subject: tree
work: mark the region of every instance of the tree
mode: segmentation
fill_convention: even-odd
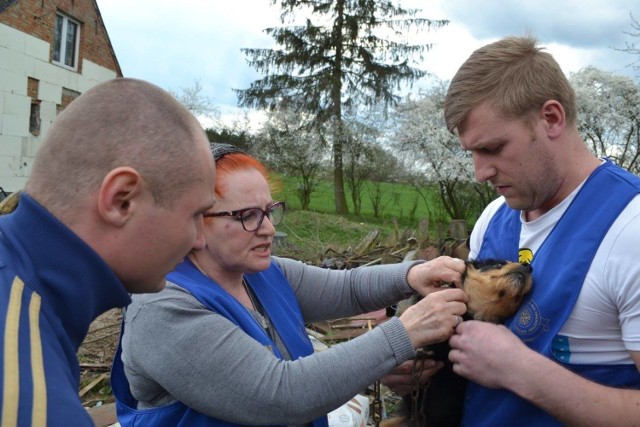
[[[179,91],[177,92],[170,91],[175,98],[189,109],[194,116],[201,119],[207,119],[214,122],[218,120],[219,116],[219,111],[215,106],[212,100],[202,93],[202,85],[200,80],[196,79],[194,82],[193,86],[181,87]]]
[[[373,171],[374,166],[373,161],[372,142],[366,138],[371,135],[369,129],[357,123],[354,125],[357,127],[349,138],[349,143],[345,146],[344,161],[344,169],[345,181],[350,193],[354,214],[359,215],[361,211],[362,200],[361,196],[364,183]]]
[[[241,106],[266,109],[281,107],[310,114],[319,126],[331,127],[332,133],[334,194],[337,214],[348,213],[344,189],[343,164],[344,145],[349,144],[344,125],[344,115],[355,109],[377,105],[393,105],[399,100],[395,92],[405,82],[411,84],[426,73],[408,62],[416,54],[420,55],[432,46],[427,44],[412,44],[402,37],[402,31],[415,28],[438,28],[449,23],[443,20],[436,21],[415,17],[420,9],[405,9],[388,0],[271,0],[272,5],[278,4],[283,12],[281,16],[282,24],[291,24],[265,30],[282,49],[243,49],[250,65],[267,76],[253,82],[248,89],[236,90]],[[292,25],[297,15],[304,13],[308,17],[303,25]]]
[[[616,48],[616,50],[622,51],[636,56],[637,57],[630,65],[640,74],[640,46],[636,45],[634,41],[630,42],[626,41],[624,48]],[[640,21],[634,17],[632,13],[630,13],[631,25],[632,31],[627,32],[625,31],[624,33],[634,38],[640,38]]]
[[[393,139],[398,151],[406,153],[407,168],[413,170],[409,180],[425,202],[429,202],[426,189],[436,183],[442,206],[452,219],[472,218],[477,216],[485,205],[497,195],[488,184],[480,184],[474,181],[474,170],[471,157],[463,151],[457,138],[448,131],[445,125],[443,107],[447,83],[436,79],[432,87],[420,93],[418,99],[407,99],[396,107],[396,131]]]
[[[325,156],[326,143],[323,136],[323,130],[318,128],[313,119],[302,113],[286,110],[277,110],[269,113],[267,120],[257,135],[258,145],[255,155],[262,160],[269,167],[282,173],[296,178],[298,182],[297,194],[303,210],[309,210],[311,195],[319,183],[319,175]]]
[[[251,128],[251,121],[246,112],[243,116],[234,118],[234,120],[228,123],[220,122],[214,127],[209,127],[205,129],[209,141],[219,143],[229,143],[241,149],[250,154],[256,155],[255,143],[255,137]]]
[[[344,178],[351,197],[354,214],[359,215],[361,211],[362,201],[362,191],[366,181],[373,180],[381,182],[388,182],[394,178],[393,174],[398,163],[394,156],[383,149],[380,145],[380,139],[383,132],[381,128],[382,124],[379,115],[374,114],[367,117],[348,117],[345,123],[345,128],[348,132],[347,137],[348,144],[345,145],[344,156]]]
[[[640,87],[630,78],[618,75],[589,66],[571,74],[570,79],[576,93],[578,105],[578,128],[585,141],[593,153],[601,157],[607,157],[622,167],[636,174],[640,173]]]

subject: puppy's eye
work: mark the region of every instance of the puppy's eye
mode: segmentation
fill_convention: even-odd
[[[499,295],[498,293],[499,298],[504,298],[506,294],[506,291],[504,290],[500,290]]]
[[[480,269],[481,272],[485,272],[499,270],[506,265],[504,262],[495,262],[497,263],[493,263],[482,266]]]

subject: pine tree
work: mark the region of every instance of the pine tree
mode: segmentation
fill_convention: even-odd
[[[400,98],[396,93],[404,83],[411,84],[427,73],[413,66],[411,60],[416,55],[422,60],[422,54],[431,48],[431,44],[413,44],[408,42],[403,31],[439,28],[447,24],[447,20],[432,20],[416,17],[420,9],[405,9],[387,0],[271,0],[272,5],[278,4],[282,11],[281,18],[283,26],[265,29],[266,33],[273,37],[280,49],[242,49],[250,65],[266,76],[253,82],[248,89],[236,90],[240,105],[245,107],[271,109],[283,107],[312,115],[318,123],[332,128],[334,186],[336,214],[348,214],[343,178],[343,146],[348,140],[343,129],[343,116],[351,111],[382,104],[385,108],[396,103]],[[303,25],[293,25],[296,16],[309,16]]]

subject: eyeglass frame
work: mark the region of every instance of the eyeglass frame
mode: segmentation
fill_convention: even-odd
[[[210,213],[204,213],[202,217],[235,217],[241,224],[244,230],[248,232],[253,232],[258,230],[261,226],[265,217],[268,217],[273,226],[280,224],[284,216],[286,209],[286,203],[283,201],[271,203],[266,209],[264,209],[257,207],[253,207],[230,211],[225,211]],[[251,210],[259,210],[262,214],[262,215],[255,229],[249,230],[246,227],[243,218],[244,213]],[[274,225],[269,213],[275,206],[282,206],[282,217],[278,223]]]

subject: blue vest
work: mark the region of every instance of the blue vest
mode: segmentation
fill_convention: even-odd
[[[533,257],[533,289],[517,313],[505,324],[531,348],[553,360],[552,342],[572,311],[589,268],[601,242],[612,224],[628,204],[640,191],[640,179],[607,161],[592,173],[563,215]],[[553,426],[562,424],[548,414],[511,392],[503,389],[490,389],[469,381],[466,397],[463,426]],[[477,259],[492,258],[518,261],[520,227],[520,211],[513,210],[504,204],[491,219]],[[555,361],[578,374],[599,383],[615,387],[640,388],[640,375],[635,365],[573,365]]]
[[[294,293],[280,268],[273,261],[266,271],[244,275],[245,279],[266,312],[272,324],[285,344],[293,360],[313,353],[313,347],[307,334],[298,303]],[[187,427],[214,426],[238,426],[238,424],[223,421],[202,414],[178,401],[158,408],[138,410],[136,400],[131,396],[121,360],[121,348],[118,348],[113,365],[111,379],[113,392],[116,398],[116,405],[120,426],[150,426],[165,427],[183,426]],[[187,290],[206,307],[228,319],[261,344],[269,347],[277,357],[283,358],[275,344],[261,326],[257,323],[248,310],[216,283],[206,277],[186,258],[166,278]],[[324,427],[328,425],[327,417],[323,416],[313,422],[314,427]]]

